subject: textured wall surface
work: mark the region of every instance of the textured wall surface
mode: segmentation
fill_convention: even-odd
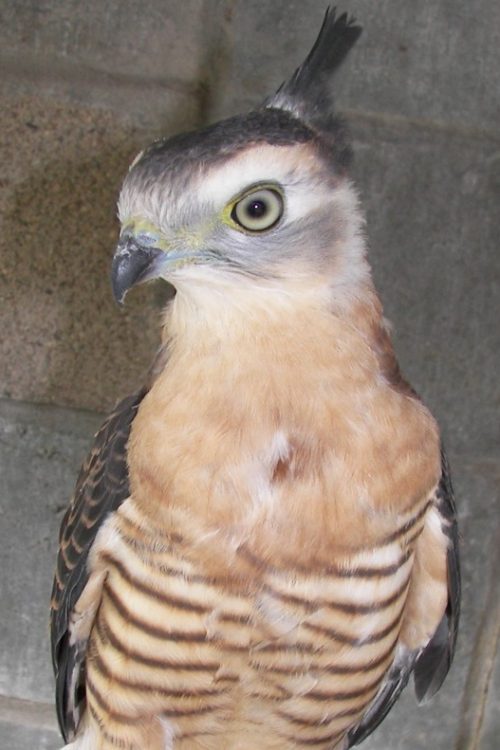
[[[103,411],[140,382],[158,343],[160,313],[167,291],[162,283],[133,291],[122,311],[112,302],[108,268],[118,232],[114,209],[120,183],[134,154],[154,137],[197,126],[254,105],[296,67],[316,37],[326,3],[315,0],[182,0],[117,1],[1,0],[0,5],[0,393],[0,599],[2,606],[0,641],[0,748],[60,748],[51,706],[52,692],[47,633],[47,613],[58,526],[80,462]],[[440,420],[451,458],[460,511],[464,565],[464,612],[456,662],[443,690],[429,706],[417,708],[410,688],[381,729],[364,745],[373,750],[493,750],[498,747],[500,668],[495,656],[499,632],[500,374],[500,4],[494,0],[466,3],[462,0],[347,0],[342,6],[355,12],[365,29],[336,83],[337,104],[350,123],[356,156],[353,172],[365,207],[371,260],[404,371]]]

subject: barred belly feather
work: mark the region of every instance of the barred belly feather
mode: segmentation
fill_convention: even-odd
[[[237,738],[237,747],[304,747],[333,748],[374,697],[394,656],[411,575],[413,553],[402,538],[393,540],[375,550],[333,561],[327,570],[311,575],[293,568],[278,569],[261,562],[244,547],[236,552],[236,576],[229,571],[218,579],[206,576],[196,558],[196,546],[188,535],[166,533],[143,516],[131,498],[101,527],[90,562],[94,572],[106,571],[102,600],[89,643],[87,665],[88,734],[98,728],[102,750],[174,747],[178,749],[236,747],[230,737]],[[423,525],[422,513],[405,525],[413,533]]]

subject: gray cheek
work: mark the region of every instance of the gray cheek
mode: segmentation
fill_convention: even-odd
[[[251,274],[275,276],[285,271],[287,264],[303,264],[309,268],[313,267],[318,270],[330,263],[335,250],[335,244],[340,238],[339,228],[333,219],[331,209],[327,211],[323,209],[304,219],[281,225],[268,232],[249,234],[223,227],[213,235],[213,244],[230,265],[237,266]]]

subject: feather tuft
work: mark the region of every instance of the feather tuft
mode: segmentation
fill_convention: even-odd
[[[335,8],[327,8],[319,34],[311,50],[305,60],[289,79],[280,86],[276,93],[267,99],[264,103],[266,107],[288,110],[304,121],[321,129],[321,120],[325,119],[326,125],[333,110],[333,103],[330,90],[330,80],[362,32],[362,27],[356,24],[355,19],[344,13],[337,17]]]

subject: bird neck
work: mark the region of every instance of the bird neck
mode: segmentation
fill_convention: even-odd
[[[370,279],[363,276],[347,288],[336,288],[330,280],[318,275],[305,277],[297,274],[288,278],[265,279],[245,277],[235,280],[233,276],[208,269],[197,270],[192,276],[186,275],[176,283],[177,293],[165,314],[163,337],[171,349],[195,351],[217,343],[221,350],[244,342],[247,348],[272,337],[273,347],[288,334],[297,342],[304,346],[318,327],[324,334],[324,327],[352,329],[357,326],[365,328],[381,317],[381,309]]]

